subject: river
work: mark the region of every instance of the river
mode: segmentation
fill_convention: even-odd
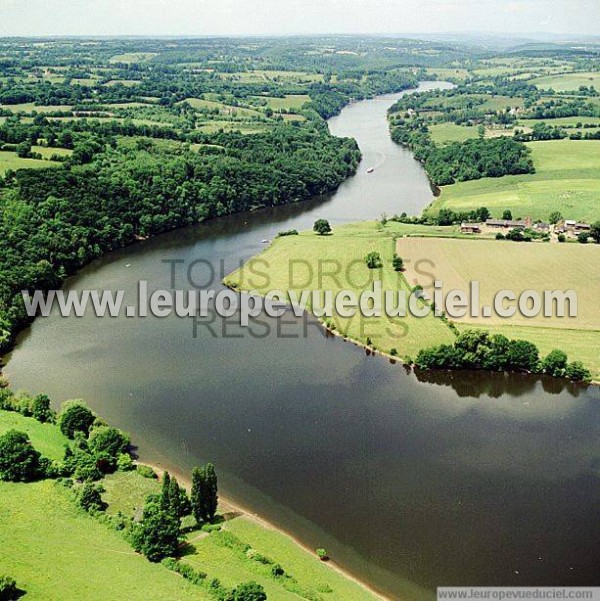
[[[83,398],[109,422],[131,432],[143,459],[183,471],[209,459],[217,465],[223,492],[293,534],[311,547],[325,546],[338,563],[396,599],[430,599],[437,585],[597,585],[600,554],[600,429],[598,388],[583,389],[549,380],[514,375],[458,374],[415,374],[340,339],[325,336],[310,318],[282,325],[263,317],[252,332],[221,320],[193,329],[189,319],[61,318],[55,315],[37,321],[20,337],[5,370],[14,387],[49,393],[55,403],[70,398]],[[157,237],[99,259],[67,282],[65,289],[124,289],[129,297],[140,279],[148,280],[155,289],[172,286],[167,260],[178,260],[176,286],[189,287],[183,268],[198,259],[224,263],[224,273],[265,248],[261,241],[289,228],[305,229],[322,216],[334,224],[400,213],[418,214],[433,198],[426,175],[409,151],[390,142],[385,111],[400,94],[354,103],[329,122],[332,134],[356,137],[365,157],[358,171],[332,195],[301,204],[227,218]],[[216,272],[212,286],[218,288],[222,273]],[[419,89],[443,85],[425,81]],[[194,280],[207,273],[195,269]]]

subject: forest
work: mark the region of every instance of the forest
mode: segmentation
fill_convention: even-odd
[[[295,44],[293,53],[281,42],[230,43],[217,40],[181,40],[176,44],[147,41],[106,40],[92,44],[67,40],[42,43],[4,41],[0,46],[0,353],[9,349],[17,331],[27,323],[20,291],[56,288],[70,274],[107,252],[166,231],[235,213],[302,201],[331,191],[356,170],[361,154],[354,140],[331,137],[325,121],[351,101],[415,86],[418,77],[374,40],[361,59],[341,49],[357,42],[338,41],[339,53],[320,50],[318,65],[314,53],[321,43]]]

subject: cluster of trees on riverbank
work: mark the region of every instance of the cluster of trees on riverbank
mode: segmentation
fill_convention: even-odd
[[[591,374],[580,361],[569,362],[566,354],[558,349],[553,351],[541,360],[538,348],[533,343],[523,340],[511,340],[500,334],[492,335],[482,330],[467,330],[458,336],[452,345],[445,344],[421,350],[415,361],[416,366],[423,369],[436,369],[455,370],[466,369],[496,371],[519,371],[533,373],[541,373],[557,377],[562,377],[575,381],[586,382],[591,380]]]
[[[394,141],[410,148],[418,160],[422,161],[431,180],[436,185],[446,185],[461,181],[466,181],[484,178],[535,172],[530,150],[525,145],[514,139],[506,137],[487,139],[472,139],[461,142],[456,142],[443,146],[436,145],[431,139],[426,122],[418,118],[393,121],[391,127],[391,134]]]

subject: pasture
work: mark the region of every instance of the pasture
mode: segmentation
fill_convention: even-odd
[[[48,160],[25,158],[20,158],[16,152],[4,151],[0,151],[0,175],[4,175],[7,171],[11,170],[15,171],[19,169],[40,169],[60,166],[60,163]],[[40,148],[40,152],[46,153],[50,150],[57,150],[55,149],[44,149],[42,152]],[[38,148],[34,150],[38,153]]]
[[[16,412],[2,411],[0,413],[0,435],[9,430],[14,429],[28,434],[34,447],[44,456],[52,460],[60,460],[64,457],[65,447],[69,442],[68,440],[55,425],[41,423],[34,419],[26,417]]]
[[[480,288],[480,306],[492,306],[495,293],[501,290],[512,290],[517,296],[526,290],[536,290],[541,296],[545,290],[574,290],[577,296],[577,318],[540,316],[528,318],[518,313],[509,319],[494,315],[489,318],[467,316],[454,320],[463,327],[477,327],[503,333],[508,337],[520,337],[538,344],[543,355],[557,347],[568,353],[571,360],[581,360],[593,371],[596,377],[600,376],[600,361],[597,356],[597,346],[600,341],[600,308],[597,299],[600,294],[600,281],[590,277],[590,267],[600,261],[600,246],[593,244],[584,245],[578,244],[520,243],[490,240],[456,240],[437,238],[402,238],[397,241],[397,251],[407,262],[406,277],[411,285],[419,284],[432,293],[434,280],[442,281],[445,292],[455,289],[469,293],[471,281],[478,281]],[[414,267],[419,264],[428,266],[418,271]]]
[[[302,94],[294,95],[287,94],[282,98],[266,96],[256,96],[252,98],[266,101],[268,107],[275,111],[286,110],[299,110],[304,104],[310,100],[310,96]]]
[[[594,140],[586,141],[559,140],[557,141],[533,142],[528,144],[532,151],[532,156],[536,170],[535,174],[509,176],[464,182],[442,187],[442,193],[427,209],[428,214],[436,214],[442,207],[458,211],[469,211],[485,205],[495,217],[500,217],[505,209],[510,209],[514,216],[530,217],[547,221],[550,212],[559,211],[568,219],[591,221],[600,220],[600,143]]]
[[[574,73],[569,73],[546,76],[534,79],[530,82],[538,88],[546,90],[553,89],[558,92],[572,91],[576,91],[582,86],[600,88],[600,73],[596,72],[576,72]]]
[[[328,592],[333,598],[372,601],[375,596],[318,560],[315,554],[299,546],[284,534],[243,514],[232,513],[222,528],[235,537],[237,547],[231,545],[228,536],[216,531],[210,534],[193,528],[194,518],[184,517],[184,525],[193,527],[185,537],[187,545],[183,560],[208,576],[203,586],[193,585],[160,564],[151,563],[133,551],[121,533],[77,507],[74,493],[51,479],[32,483],[0,483],[0,544],[3,551],[0,555],[0,574],[10,574],[27,593],[28,598],[54,601],[87,599],[100,601],[106,599],[157,600],[168,599],[208,601],[213,598],[207,589],[212,578],[219,578],[224,585],[231,588],[247,580],[262,583],[271,600],[292,601],[300,598],[322,600],[321,593]],[[108,504],[107,514],[139,518],[147,496],[161,491],[161,481],[144,477],[135,470],[107,475],[101,480],[103,501]],[[17,413],[0,410],[0,434],[12,428],[28,433],[35,448],[51,459],[61,460],[67,440],[55,425],[41,423]],[[288,577],[273,577],[270,565],[249,557],[241,545],[248,545],[263,556],[283,566]]]
[[[132,550],[122,535],[78,508],[69,491],[52,481],[47,480],[33,483],[19,484],[0,482],[0,494],[2,510],[0,514],[0,573],[11,575],[27,593],[26,598],[54,601],[87,599],[92,600],[123,599],[142,601],[166,599],[212,599],[207,591],[191,584],[159,564],[152,564]]]
[[[350,290],[359,295],[366,289],[371,289],[374,281],[381,281],[383,291],[405,290],[409,295],[410,289],[403,275],[394,271],[391,263],[395,247],[395,238],[399,235],[418,235],[422,232],[432,235],[456,235],[456,228],[429,228],[425,226],[410,226],[389,222],[384,227],[372,222],[335,227],[333,235],[319,236],[312,232],[303,232],[299,235],[279,238],[263,253],[226,278],[224,283],[242,290],[256,290],[259,294],[274,289],[301,294],[303,290],[318,291],[322,300],[325,289],[335,292]],[[365,317],[359,312],[350,317],[341,317],[335,310],[331,318],[322,318],[333,323],[337,332],[341,335],[364,344],[370,339],[376,348],[389,353],[392,348],[396,349],[400,357],[414,357],[421,348],[453,340],[453,334],[442,321],[431,316],[420,318],[410,316],[397,318],[381,317]],[[371,251],[380,252],[384,265],[379,269],[368,269],[364,258]],[[252,266],[268,273],[267,278],[258,278],[252,274]],[[327,275],[334,270],[336,275]]]

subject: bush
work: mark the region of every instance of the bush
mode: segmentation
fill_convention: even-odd
[[[135,469],[135,465],[131,457],[128,453],[120,453],[117,458],[117,467],[118,471],[130,471]]]
[[[150,466],[144,465],[137,465],[136,471],[142,476],[146,478],[153,479],[158,479],[158,475],[156,473]]]
[[[78,500],[79,505],[87,512],[94,511],[104,511],[107,506],[103,501],[98,487],[90,483],[85,483],[80,492]]]
[[[91,410],[81,401],[67,401],[64,405],[58,419],[58,423],[62,433],[69,438],[73,439],[76,432],[82,432],[86,437],[93,423],[94,423],[95,417]]]
[[[390,355],[395,356],[399,355],[398,354],[398,352],[396,348],[392,348],[390,351]]]
[[[0,480],[15,482],[26,482],[31,481],[40,476],[40,453],[34,449],[27,434],[14,430],[10,430],[0,437]]]
[[[329,556],[325,548],[317,548],[316,551],[317,556],[321,561],[325,561],[329,559]]]
[[[232,592],[232,601],[266,601],[267,597],[263,587],[259,584],[255,582],[250,582],[239,585]]]
[[[277,577],[281,577],[285,575],[285,571],[283,567],[279,564],[276,564],[272,566],[271,571],[272,576]]]
[[[559,350],[552,350],[542,362],[542,370],[547,374],[556,377],[562,377],[565,373],[567,367],[568,359],[567,355],[563,352]]]
[[[587,244],[589,241],[589,234],[585,232],[581,232],[577,237],[578,242],[582,244]]]
[[[567,366],[565,370],[565,376],[570,379],[574,381],[583,382],[590,382],[592,378],[591,373],[580,361],[574,361]]]
[[[295,229],[292,229],[288,230],[281,231],[277,234],[277,238],[278,237],[292,236],[299,235],[298,231]]]
[[[162,562],[167,568],[181,575],[185,579],[195,585],[199,585],[203,584],[208,575],[204,572],[198,571],[188,564],[182,563],[174,558],[165,558]]]
[[[17,586],[16,582],[13,578],[6,576],[0,576],[0,601],[13,601],[17,599],[22,595],[23,591],[19,590]]]
[[[497,232],[495,238],[497,240],[505,240],[505,236],[500,232]]]
[[[559,243],[563,243],[566,242],[566,238],[565,234],[561,233],[562,234],[559,234],[557,238]]]

